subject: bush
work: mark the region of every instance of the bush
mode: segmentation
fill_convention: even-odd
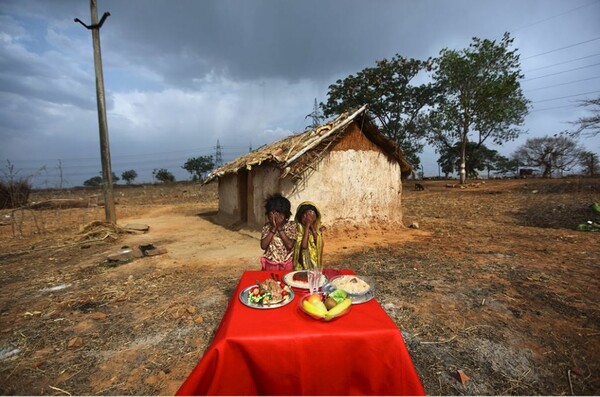
[[[0,209],[13,208],[20,207],[27,204],[31,191],[31,187],[28,181],[24,179],[19,179],[8,182],[0,181]]]

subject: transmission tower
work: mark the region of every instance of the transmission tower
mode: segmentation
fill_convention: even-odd
[[[306,118],[311,118],[312,122],[311,125],[307,126],[307,128],[314,129],[318,127],[319,127],[323,120],[323,116],[318,106],[317,100],[315,97],[314,101],[313,112],[312,112],[305,117]]]
[[[218,139],[217,142],[215,156],[215,165],[216,167],[220,167],[222,164],[222,154],[221,147]]]

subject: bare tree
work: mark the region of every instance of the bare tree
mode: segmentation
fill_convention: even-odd
[[[581,154],[584,150],[575,139],[560,135],[561,136],[534,138],[529,139],[513,153],[513,159],[518,160],[520,164],[528,166],[543,167],[543,177],[551,178],[553,172],[559,172],[568,171],[580,163]]]
[[[576,130],[570,133],[570,135],[575,137],[580,136],[587,136],[591,137],[600,134],[600,97],[593,99],[587,99],[580,101],[579,106],[590,107],[592,113],[588,116],[579,118],[577,121],[570,123],[577,126]]]

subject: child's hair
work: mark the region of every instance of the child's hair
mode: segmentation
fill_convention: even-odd
[[[289,200],[280,194],[276,193],[267,197],[265,201],[265,206],[266,214],[273,210],[277,211],[285,215],[285,219],[289,219],[291,215],[291,204]]]
[[[295,216],[295,220],[298,222],[301,222],[303,213],[307,211],[308,210],[312,210],[316,213],[319,218],[320,214],[316,207],[310,204],[304,204],[299,207]]]

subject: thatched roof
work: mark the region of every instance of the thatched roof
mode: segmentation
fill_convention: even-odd
[[[369,140],[382,149],[389,159],[399,163],[403,177],[409,175],[412,171],[412,167],[405,158],[401,149],[392,141],[382,135],[377,127],[370,119],[367,114],[366,105],[355,111],[342,114],[335,120],[299,134],[292,135],[273,143],[266,145],[244,155],[218,168],[209,174],[205,182],[206,183],[226,174],[236,173],[241,169],[250,169],[254,166],[266,163],[283,170],[281,177],[289,175],[295,178],[301,178],[303,173],[319,161],[332,145],[344,136],[347,128],[353,121],[357,121],[361,126],[362,131]]]

